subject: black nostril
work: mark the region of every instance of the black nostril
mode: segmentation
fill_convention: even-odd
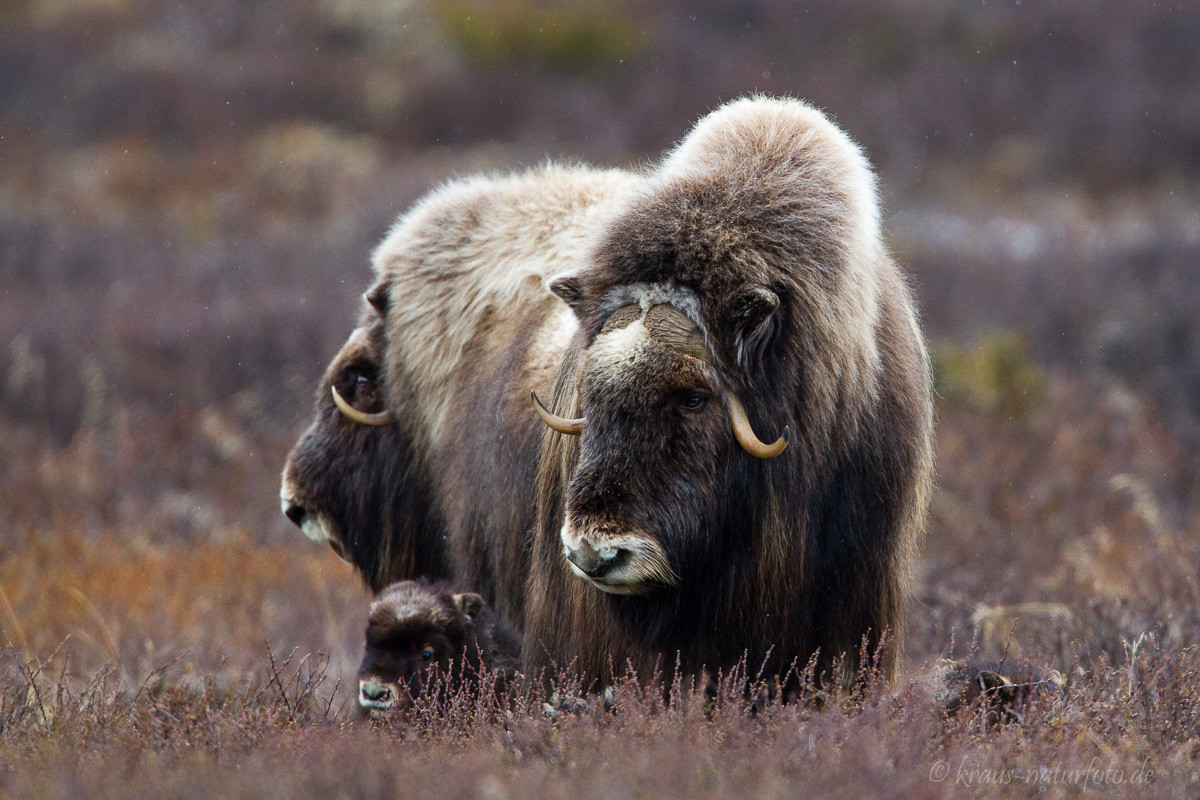
[[[626,564],[630,555],[630,551],[623,548],[618,548],[603,554],[593,551],[585,555],[579,554],[569,554],[568,557],[590,578],[599,579]]]
[[[618,548],[610,555],[602,559],[599,569],[602,570],[600,575],[605,575],[625,565],[630,555],[630,551],[623,548]]]
[[[292,504],[288,506],[284,513],[295,525],[302,527],[307,515],[305,509],[301,506]]]
[[[372,701],[379,701],[387,699],[390,695],[390,689],[385,686],[381,686],[375,691],[364,686],[361,690],[362,696],[366,699]]]

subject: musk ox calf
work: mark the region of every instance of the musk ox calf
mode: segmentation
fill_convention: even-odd
[[[921,699],[948,716],[960,716],[964,714],[983,714],[985,719],[992,724],[1019,720],[1024,706],[1034,698],[1061,691],[1066,681],[1057,670],[1039,670],[1028,664],[978,660],[958,661],[944,658],[935,660],[915,673],[909,687]]]
[[[496,681],[495,689],[500,692],[516,673],[520,652],[520,638],[474,593],[457,591],[450,583],[423,581],[402,581],[386,587],[371,604],[365,635],[364,656],[358,671],[360,710],[369,717],[406,710],[434,680],[443,680],[448,688],[458,688],[489,673]]]
[[[392,498],[426,509],[433,524],[403,543],[482,596],[523,632],[526,668],[572,664],[597,681],[630,664],[643,673],[678,662],[689,674],[747,664],[779,674],[816,656],[822,673],[840,657],[850,674],[864,651],[894,674],[909,565],[920,542],[931,475],[932,419],[928,360],[905,282],[883,244],[873,176],[860,150],[822,114],[799,101],[753,98],[728,104],[704,118],[659,167],[640,174],[549,166],[521,175],[450,182],[405,214],[375,253],[378,358],[389,425],[365,431],[403,439],[407,469],[397,483],[382,482],[375,525],[394,524]]]

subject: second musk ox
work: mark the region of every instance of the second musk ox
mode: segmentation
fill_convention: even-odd
[[[525,634],[531,663],[574,660],[587,675],[599,675],[613,662],[646,670],[660,654],[676,655],[684,671],[730,666],[745,657],[750,669],[775,674],[818,653],[821,673],[840,655],[853,670],[859,652],[879,653],[881,670],[894,674],[910,558],[919,544],[931,475],[932,418],[928,361],[906,285],[883,244],[873,175],[859,149],[820,113],[795,101],[754,99],[729,104],[701,121],[624,211],[606,226],[587,268],[554,278],[549,287],[573,309],[579,327],[561,358],[552,403],[560,415],[540,454],[532,564],[528,583]]]
[[[407,214],[375,254],[385,332],[381,371],[392,420],[403,428],[443,532],[446,569],[459,584],[475,587],[524,633],[525,668],[572,664],[587,677],[601,679],[629,664],[642,673],[677,662],[687,673],[745,663],[778,674],[817,655],[821,672],[841,656],[852,671],[861,652],[878,653],[883,672],[894,673],[910,561],[920,541],[931,474],[932,420],[928,361],[907,288],[882,241],[874,178],[860,150],[819,112],[798,101],[751,97],[710,113],[656,169],[642,174],[564,170],[571,179],[557,184],[550,168],[509,182],[542,182],[517,202],[493,180],[451,184]],[[546,427],[531,413],[529,389],[546,401],[534,407]]]
[[[379,311],[368,304],[359,325],[325,371],[318,393],[313,421],[286,461],[281,487],[282,512],[311,540],[329,543],[336,553],[354,565],[374,592],[394,581],[421,576],[447,576],[441,526],[428,498],[432,484],[422,473],[414,456],[412,439],[403,426],[395,424],[383,403],[382,358],[386,331]]]
[[[630,172],[548,164],[521,174],[454,180],[430,193],[399,219],[373,257],[378,281],[366,294],[359,325],[326,370],[317,393],[315,418],[286,460],[281,489],[282,510],[311,538],[332,543],[376,592],[391,582],[428,575],[477,590],[508,622],[520,627],[529,550],[528,537],[535,511],[533,487],[542,429],[529,407],[530,388],[549,393],[561,353],[574,330],[573,315],[545,287],[550,276],[585,261],[594,233],[639,179]]]

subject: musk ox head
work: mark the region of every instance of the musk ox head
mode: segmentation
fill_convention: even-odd
[[[521,646],[519,636],[476,593],[459,591],[447,582],[424,580],[399,582],[386,588],[372,604],[365,636],[364,656],[358,672],[360,709],[369,717],[410,708],[414,700],[431,690],[455,690],[470,682],[473,689],[484,688],[479,684],[486,679],[498,697],[505,691],[519,664]]]
[[[479,594],[455,591],[447,584],[422,581],[403,581],[387,587],[371,605],[365,636],[364,656],[358,671],[360,707],[367,715],[407,709],[436,676],[454,676],[456,659],[471,655],[468,645],[475,641],[474,630],[476,620],[485,605]]]
[[[428,544],[438,536],[408,433],[385,409],[382,359],[387,325],[375,304],[364,311],[361,323],[329,365],[319,385],[313,422],[290,452],[283,471],[280,494],[282,511],[312,541],[328,542],[338,555],[355,566],[374,591],[394,580],[425,574],[446,574],[435,556],[441,550]]]
[[[764,444],[755,434],[742,402],[718,371],[698,318],[695,295],[678,287],[640,285],[623,287],[605,298],[600,329],[580,357],[574,396],[584,416],[570,419],[552,414],[534,397],[535,408],[545,423],[560,433],[579,436],[579,460],[566,491],[565,518],[561,533],[563,553],[573,573],[611,594],[644,594],[679,583],[679,564],[712,563],[722,544],[714,533],[725,528],[734,506],[743,459],[773,459],[785,451],[791,434],[786,424],[773,444]],[[550,289],[571,304],[578,299],[579,279],[568,274],[553,281]],[[766,300],[764,313],[770,315],[778,301]]]
[[[924,666],[916,674],[911,688],[928,696],[934,706],[948,715],[956,715],[964,711],[974,714],[984,712],[990,724],[1019,721],[1023,706],[1036,696],[1046,697],[1062,691],[1066,679],[1056,670],[1040,670],[1027,663],[999,661],[968,660],[964,662],[942,658]]]

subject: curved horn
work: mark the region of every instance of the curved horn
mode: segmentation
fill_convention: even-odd
[[[769,445],[762,443],[755,434],[750,424],[744,408],[738,397],[732,392],[727,393],[734,434],[739,444],[750,454],[761,459],[773,459],[782,453],[790,441],[790,428],[786,425],[779,439]]]
[[[335,386],[331,386],[332,395],[336,406],[341,413],[349,419],[357,423],[369,426],[378,427],[385,426],[391,423],[391,416],[389,411],[371,413],[363,412],[352,407],[340,394]]]
[[[547,426],[558,432],[569,435],[581,435],[587,418],[568,419],[555,415],[546,409],[537,397],[535,392],[531,390],[531,397],[538,415]]]

